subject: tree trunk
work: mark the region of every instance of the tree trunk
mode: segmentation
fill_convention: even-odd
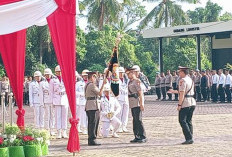
[[[102,30],[104,21],[104,0],[102,0],[101,3],[101,13],[99,21],[99,30]]]
[[[39,27],[39,57],[40,61],[39,59],[40,63],[41,64],[42,64],[43,58],[43,39],[42,34],[43,36],[43,27]]]
[[[40,53],[39,51],[40,57],[40,64],[42,64],[43,58],[43,41],[40,41],[40,48],[39,49]]]
[[[168,25],[168,10],[166,2],[165,4],[165,27],[169,26]]]

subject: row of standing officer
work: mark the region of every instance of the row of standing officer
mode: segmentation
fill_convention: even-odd
[[[232,81],[232,77],[229,72],[229,70],[225,70],[225,72],[221,69],[218,70],[218,74],[216,70],[208,71],[210,70],[204,71],[204,70],[200,72],[197,68],[196,72],[192,71],[191,70],[190,76],[195,83],[196,96],[197,101],[208,101],[212,100],[213,103],[218,102],[218,96],[219,98],[219,102],[224,103],[226,99],[228,103],[231,103],[231,97]]]
[[[42,80],[42,75],[40,71],[36,71],[34,74],[34,81],[31,82],[29,86],[29,98],[30,106],[34,108],[35,122],[36,127],[40,129],[44,128],[44,127],[50,130],[51,135],[55,135],[54,128],[56,128],[57,134],[57,138],[67,138],[67,129],[68,107],[68,102],[67,95],[65,90],[64,83],[62,78],[60,66],[55,67],[55,77],[52,73],[51,69],[47,68],[46,70],[45,68],[44,74],[45,78],[43,79]],[[46,114],[46,119],[45,117]],[[43,123],[45,122],[46,124]]]
[[[161,72],[161,74],[158,72],[157,71],[155,82],[155,88],[157,96],[157,100],[161,100],[161,93],[162,95],[162,101],[168,100],[166,98],[166,95],[168,95],[168,99],[170,102],[172,99],[172,94],[167,92],[171,89],[177,90],[178,86],[179,76],[178,76],[176,71],[173,71],[172,75],[170,71],[171,70],[167,70],[166,77],[164,72]],[[174,94],[175,96],[175,101],[178,101],[178,94]]]

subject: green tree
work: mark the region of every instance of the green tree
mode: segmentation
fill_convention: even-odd
[[[174,38],[170,39],[170,44],[165,47],[164,48],[164,71],[169,70],[177,70],[177,67],[181,65],[182,66],[187,66],[193,69],[197,68],[196,67],[196,43],[195,39],[191,38]]]
[[[221,8],[217,3],[214,3],[210,1],[208,1],[205,8],[200,7],[195,9],[194,11],[187,11],[187,13],[190,19],[191,23],[196,24],[198,23],[213,22],[219,21],[219,16],[222,10],[222,6]]]
[[[78,27],[77,28],[77,35],[76,39],[77,37],[76,44],[76,57],[77,69],[79,69],[79,66],[82,65],[85,58],[86,52],[87,54],[86,47],[86,39],[85,35],[86,36],[84,32]]]
[[[84,59],[79,66],[80,70],[82,70],[86,68],[92,67],[97,64],[105,68],[111,57],[113,47],[114,47],[117,31],[113,30],[113,28],[107,25],[105,25],[102,31],[95,31],[93,30],[87,34],[86,35],[86,51],[87,51],[84,57]],[[138,62],[138,60],[135,54],[135,49],[133,44],[132,43],[132,42],[137,40],[136,39],[126,34],[125,34],[122,40],[119,45],[119,60],[122,66],[128,66]]]
[[[88,7],[88,22],[95,27],[96,27],[100,30],[102,30],[104,25],[105,24],[109,24],[118,22],[120,11],[122,11],[123,7],[121,3],[120,3],[116,0],[84,0],[83,2],[84,6]],[[124,3],[130,4],[130,0],[124,0]]]
[[[156,28],[160,27],[164,24],[165,27],[170,26],[178,25],[182,24],[186,24],[189,22],[187,14],[182,10],[181,5],[179,5],[175,2],[184,2],[191,3],[195,3],[198,1],[190,0],[175,0],[177,1],[171,0],[147,0],[145,1],[152,2],[159,2],[159,4],[150,11],[146,17],[142,20],[140,24],[141,28],[143,28],[149,25],[149,23],[152,23],[152,26]]]
[[[26,56],[26,66],[25,71],[26,75],[32,75],[35,69],[37,69],[38,65],[46,64],[48,66],[54,68],[57,63],[53,46],[50,38],[49,31],[47,26],[38,27],[36,26],[31,26],[27,31],[27,37]]]
[[[115,28],[121,32],[127,32],[131,30],[132,29],[131,26],[136,22],[140,20],[144,17],[145,17],[147,13],[145,9],[145,6],[143,6],[136,0],[131,0],[131,3],[129,4],[125,4],[123,5],[124,9],[121,12],[121,18],[119,22],[114,25]]]
[[[232,20],[232,13],[226,12],[221,16],[220,15],[219,20],[222,21],[227,21]]]

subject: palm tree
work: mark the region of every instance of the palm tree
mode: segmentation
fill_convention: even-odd
[[[98,27],[99,30],[102,30],[104,24],[108,24],[115,23],[118,21],[120,12],[123,8],[123,5],[116,0],[84,0],[83,2],[84,6],[88,6],[88,22],[92,25],[96,27]],[[130,0],[124,0],[123,3],[125,3],[130,4]]]
[[[164,24],[165,27],[170,26],[171,26],[190,23],[187,15],[182,9],[180,5],[176,4],[176,2],[183,2],[191,4],[191,3],[194,4],[199,2],[199,0],[147,0],[145,1],[152,2],[159,2],[159,4],[143,19],[140,23],[141,28],[147,27],[150,22],[153,22],[153,27],[157,28],[162,26]]]
[[[132,30],[132,25],[136,24],[134,23],[138,21],[139,21],[144,17],[148,14],[147,13],[145,7],[146,6],[142,6],[141,3],[136,0],[130,0],[130,4],[125,4],[123,5],[124,9],[121,12],[120,21],[119,19],[118,23],[114,24],[115,29],[121,32],[125,32],[127,33]]]

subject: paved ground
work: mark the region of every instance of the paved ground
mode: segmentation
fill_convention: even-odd
[[[120,138],[117,139],[113,138],[101,138],[97,139],[103,144],[101,146],[93,147],[87,146],[87,135],[80,135],[81,152],[76,155],[84,157],[90,156],[109,157],[113,156],[122,157],[126,156],[131,157],[147,157],[151,156],[154,157],[158,156],[163,157],[184,157],[188,156],[195,157],[219,157],[223,156],[227,157],[231,157],[232,153],[231,149],[232,145],[232,104],[222,104],[198,103],[193,119],[194,129],[194,134],[195,144],[187,146],[180,145],[184,138],[177,119],[176,102],[167,102],[155,101],[154,96],[146,96],[146,105],[143,119],[148,139],[148,142],[144,144],[130,144],[129,142],[133,137],[131,121],[131,116],[130,116],[128,125],[129,133],[120,134]],[[67,140],[63,139],[61,140],[52,140],[50,148],[50,157],[60,157],[73,156],[66,151]],[[26,107],[27,112],[26,115],[26,124],[31,124],[33,121],[33,113],[31,108]]]

